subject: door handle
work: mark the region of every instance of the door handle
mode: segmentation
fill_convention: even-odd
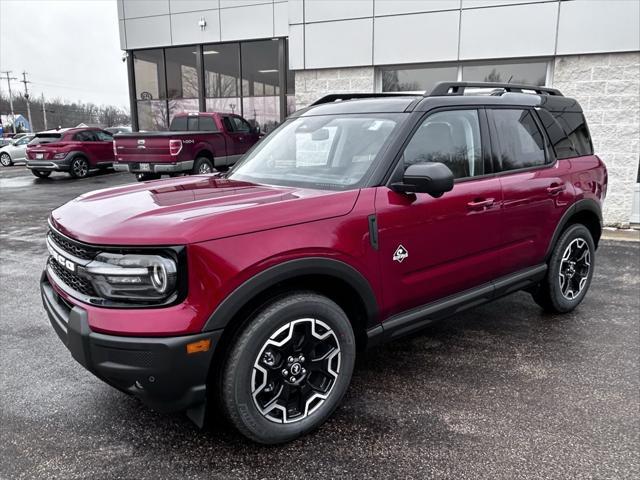
[[[476,211],[480,211],[492,206],[494,204],[494,200],[495,199],[492,198],[488,199],[477,199],[467,203],[468,208],[471,210]]]
[[[244,142],[244,139],[241,135],[240,137],[239,135],[238,140],[242,142],[243,140]]]
[[[565,184],[557,185],[559,184],[553,184],[546,189],[549,195],[553,196],[557,195],[566,190],[566,188]]]

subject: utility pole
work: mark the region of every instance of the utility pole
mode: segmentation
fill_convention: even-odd
[[[23,78],[22,83],[24,84],[25,94],[26,104],[27,106],[28,118],[30,129],[29,127],[30,132],[33,132],[33,125],[32,121],[30,105],[28,88],[27,84],[32,82],[27,81],[26,77],[27,73],[28,72],[24,71],[22,72]]]
[[[44,122],[44,130],[47,130],[47,120],[44,95],[42,92],[41,94],[42,110]]]
[[[8,86],[9,99],[12,122],[12,126],[13,132],[15,135],[17,133],[15,123],[15,117],[13,105],[11,88],[10,84],[11,80],[17,80],[17,78],[15,77],[9,77],[9,75],[13,72],[9,71],[3,71],[0,73],[5,74]]]

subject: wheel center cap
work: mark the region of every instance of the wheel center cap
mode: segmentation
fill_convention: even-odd
[[[301,363],[295,362],[297,363],[292,364],[290,368],[291,374],[296,375],[300,374],[302,368],[300,364]]]

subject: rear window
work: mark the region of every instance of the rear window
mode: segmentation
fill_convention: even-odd
[[[584,156],[593,154],[593,148],[589,132],[584,115],[579,112],[565,112],[551,111],[550,113],[562,128],[572,144],[575,152],[572,156]]]
[[[188,117],[187,126],[187,130],[190,131],[199,131],[199,124],[198,117]]]
[[[57,142],[62,138],[62,134],[39,134],[29,142],[29,145],[35,145],[49,143]]]
[[[172,121],[170,126],[170,130],[173,131],[187,131],[187,117],[183,116],[179,117],[175,117]]]
[[[218,129],[213,118],[209,117],[201,116],[200,118],[200,122],[199,127],[201,131],[209,131],[214,132],[218,131]]]

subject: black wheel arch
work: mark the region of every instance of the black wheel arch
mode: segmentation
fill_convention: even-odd
[[[320,257],[311,257],[287,261],[266,269],[253,277],[234,290],[213,312],[203,327],[203,331],[225,329],[229,326],[231,330],[239,329],[241,324],[255,311],[267,302],[280,295],[293,291],[314,291],[330,298],[344,309],[353,325],[357,338],[359,333],[363,336],[362,340],[366,342],[366,329],[374,325],[378,318],[378,307],[376,297],[371,286],[364,276],[353,267],[339,260]]]
[[[197,161],[198,159],[203,157],[206,158],[211,161],[213,166],[214,158],[215,158],[213,152],[208,149],[205,148],[198,150],[195,156],[195,160]]]
[[[583,224],[591,232],[596,249],[598,246],[602,231],[602,213],[600,205],[594,199],[581,199],[571,205],[563,215],[557,225],[546,252],[545,261],[549,260],[555,246],[562,233],[571,225],[576,224]]]

